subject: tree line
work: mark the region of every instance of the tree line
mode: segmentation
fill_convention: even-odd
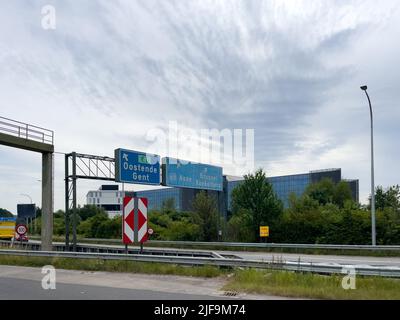
[[[279,243],[371,244],[371,218],[369,205],[361,205],[353,201],[349,185],[342,181],[336,184],[331,180],[326,178],[309,185],[301,196],[290,194],[286,208],[276,195],[263,170],[259,169],[255,172],[244,176],[244,181],[232,191],[231,211],[226,222],[218,211],[217,200],[203,191],[199,192],[194,199],[191,212],[177,211],[173,199],[166,200],[160,209],[150,211],[148,215],[149,225],[155,232],[150,239],[163,240],[202,241],[218,241],[259,242],[259,226],[270,226],[270,235],[266,241]],[[385,188],[378,186],[375,194],[377,227],[377,243],[383,245],[400,244],[400,191],[398,185]],[[91,205],[86,205],[77,209],[77,234],[89,238],[121,238],[122,220],[121,215],[110,219],[104,209]],[[54,235],[65,235],[65,213],[60,210],[54,213]],[[72,231],[72,215],[69,227]],[[40,233],[40,222],[36,223]],[[37,217],[40,221],[40,210]]]

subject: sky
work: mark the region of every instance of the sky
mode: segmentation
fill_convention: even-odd
[[[172,156],[169,149],[163,149],[148,139],[152,132],[165,132],[168,140],[168,129],[171,122],[178,125],[180,155],[182,159],[201,161],[201,147],[182,133],[185,129],[199,132],[203,129],[254,130],[254,168],[263,167],[269,176],[292,174],[327,168],[341,168],[343,178],[360,179],[360,202],[366,203],[370,190],[370,119],[367,99],[359,86],[367,84],[374,112],[375,184],[385,187],[400,183],[399,157],[400,44],[398,37],[400,26],[400,4],[397,0],[371,1],[256,0],[144,1],[12,1],[0,0],[0,116],[55,130],[54,176],[55,210],[64,208],[64,153],[77,152],[112,157],[116,148],[140,150]],[[41,203],[41,154],[0,146],[0,206],[16,213],[16,203]],[[78,203],[85,204],[87,191],[99,188],[101,181],[78,181]],[[248,172],[248,167],[233,164],[224,167],[224,174],[238,175]],[[56,16],[49,17],[46,6],[53,8]],[[139,190],[145,187],[132,185],[124,188]],[[56,22],[49,29],[46,21]]]

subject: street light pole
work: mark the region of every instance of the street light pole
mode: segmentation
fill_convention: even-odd
[[[375,209],[375,197],[374,176],[374,161],[373,140],[373,116],[371,103],[370,98],[367,91],[367,86],[361,86],[360,88],[364,91],[367,97],[369,104],[370,111],[371,127],[371,215],[372,237],[372,245],[375,246],[376,244],[376,240]]]

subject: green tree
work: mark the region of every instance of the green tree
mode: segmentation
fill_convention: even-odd
[[[171,223],[168,229],[166,229],[165,235],[169,240],[178,241],[195,241],[200,240],[201,234],[201,230],[200,226],[191,222],[186,219],[182,219],[184,220],[170,222]]]
[[[42,211],[40,207],[36,207],[36,217],[41,217],[42,213]]]
[[[176,211],[175,200],[174,198],[169,198],[163,201],[161,211],[164,213],[168,213]]]
[[[400,245],[400,216],[392,207],[387,207],[382,210],[378,208],[376,215],[377,242],[380,245]]]
[[[311,198],[315,200],[321,205],[325,205],[329,203],[335,204],[342,208],[346,200],[352,200],[352,196],[350,187],[348,183],[344,181],[341,181],[336,184],[329,178],[324,178],[320,181],[315,183],[310,184],[306,189],[305,194]]]
[[[399,213],[400,209],[400,188],[399,184],[394,186],[390,186],[385,191],[382,186],[378,186],[375,190],[375,203],[376,209],[384,210],[386,208],[392,208]]]
[[[324,233],[323,229],[326,223],[326,217],[322,212],[322,208],[317,201],[306,194],[298,198],[295,194],[291,194],[289,198],[289,206],[279,220],[275,224],[273,230],[275,230],[271,235],[271,241],[275,242],[298,243],[316,243],[318,240]]]
[[[251,221],[250,223],[253,235],[252,237],[252,241],[256,241],[259,236],[259,226],[266,225],[271,226],[274,222],[282,213],[283,209],[283,205],[274,192],[272,186],[266,179],[266,175],[262,169],[258,169],[254,174],[248,174],[244,176],[244,181],[235,188],[232,192],[232,202],[233,214],[240,214],[240,212],[249,212]]]
[[[207,195],[205,191],[201,190],[195,197],[192,204],[195,214],[195,218],[197,217],[198,221],[194,221],[200,226],[200,230],[201,238],[205,241],[216,241],[218,238],[218,224],[219,216],[216,203],[215,198]]]
[[[349,184],[345,181],[340,181],[340,182],[336,184],[334,188],[333,199],[333,203],[337,205],[341,208],[343,208],[346,201],[352,200],[352,195],[351,190]]]
[[[324,205],[328,203],[333,203],[333,201],[335,190],[335,186],[333,182],[330,178],[324,178],[320,181],[315,183],[310,184],[306,189],[305,194],[309,196],[311,198],[317,201],[320,205]]]
[[[246,242],[253,242],[254,240],[253,225],[252,227],[253,220],[250,211],[242,208],[240,208],[239,211],[232,215],[232,216],[229,220],[227,227],[227,239],[231,241]]]
[[[81,222],[77,227],[77,232],[82,235],[86,237],[93,238],[106,238],[107,234],[105,226],[107,222],[109,219],[106,213],[104,212],[99,212],[99,213]]]
[[[105,210],[102,208],[95,205],[85,205],[82,207],[77,208],[77,213],[80,217],[82,221],[84,221],[91,217],[92,217],[98,214],[102,214],[102,215],[106,214]],[[72,211],[70,211],[71,217],[72,220]]]
[[[53,214],[53,233],[56,235],[64,235],[65,233],[65,212],[61,210],[59,210]],[[72,229],[72,222],[70,225],[71,231]]]

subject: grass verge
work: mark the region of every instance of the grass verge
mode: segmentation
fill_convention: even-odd
[[[223,275],[226,271],[213,266],[186,266],[171,264],[156,263],[129,261],[115,260],[89,259],[58,258],[13,256],[8,256],[0,255],[0,265],[9,265],[35,267],[42,267],[45,265],[52,265],[56,268],[62,269],[94,271],[121,272],[151,274],[174,275],[186,276],[205,277],[209,278]]]
[[[291,297],[321,299],[354,299],[365,300],[369,299],[384,300],[392,299],[396,300],[400,299],[400,280],[396,279],[357,276],[356,281],[356,289],[352,290],[346,290],[342,288],[342,282],[343,276],[337,275],[331,275],[327,276],[307,273],[300,273],[281,271],[270,271],[262,270],[248,269],[246,270],[237,270],[231,279],[223,288],[224,290],[235,291],[257,294],[264,294]]]
[[[324,276],[315,274],[265,270],[247,269],[242,270],[236,269],[225,269],[212,266],[185,266],[169,264],[114,260],[34,257],[0,255],[0,265],[13,265],[18,266],[41,267],[45,265],[52,265],[56,268],[74,270],[120,272],[188,276],[213,278],[211,277],[226,276],[227,283],[222,290],[290,297],[321,299],[400,299],[400,280],[375,277],[356,277],[356,290],[344,290],[341,285],[343,276],[337,275]],[[228,271],[232,276],[228,277]]]

